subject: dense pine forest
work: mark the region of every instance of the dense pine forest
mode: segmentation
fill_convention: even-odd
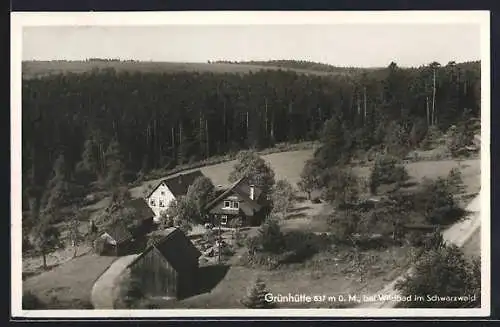
[[[319,139],[325,121],[334,117],[339,123],[339,132],[349,135],[351,149],[362,151],[382,146],[392,139],[405,149],[415,147],[431,125],[445,132],[450,127],[480,115],[480,62],[458,63],[451,62],[444,65],[434,63],[418,68],[399,68],[395,62],[384,69],[363,71],[359,74],[313,75],[281,70],[262,70],[243,74],[187,71],[158,72],[118,71],[111,69],[99,69],[78,73],[70,72],[23,80],[22,90],[23,116],[22,143],[22,168],[24,197],[32,202],[51,201],[46,191],[55,185],[54,179],[64,179],[68,185],[84,186],[94,180],[110,186],[133,181],[154,169],[169,169],[178,165],[248,148],[263,149],[277,143]]]

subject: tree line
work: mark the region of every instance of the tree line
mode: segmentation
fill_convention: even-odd
[[[26,203],[35,203],[42,198],[55,174],[54,169],[55,164],[66,180],[76,184],[97,180],[109,186],[133,180],[154,169],[170,169],[177,165],[248,148],[259,149],[281,142],[294,142],[319,139],[325,121],[333,117],[351,137],[349,147],[364,150],[381,144],[389,134],[408,133],[417,126],[424,128],[431,126],[444,130],[457,123],[480,115],[480,62],[458,64],[451,62],[443,67],[436,63],[416,69],[401,69],[394,62],[384,69],[351,76],[347,75],[318,76],[301,74],[291,71],[264,70],[246,74],[182,72],[166,73],[117,72],[111,68],[82,73],[68,73],[23,80],[22,172]]]

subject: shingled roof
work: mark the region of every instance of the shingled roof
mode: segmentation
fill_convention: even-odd
[[[146,254],[150,251],[158,251],[170,264],[176,271],[180,271],[191,268],[190,263],[199,261],[197,260],[201,255],[201,253],[181,230],[177,228],[170,228],[163,231],[165,235],[161,240],[150,246],[138,257],[131,263],[127,266],[129,267],[133,265],[137,262]]]
[[[189,186],[191,186],[198,177],[204,177],[203,173],[199,170],[197,170],[189,173],[179,174],[173,177],[168,178],[163,180],[159,182],[157,186],[151,190],[151,192],[146,196],[149,197],[161,184],[165,184],[172,193],[176,198],[180,196],[186,195],[188,190]]]

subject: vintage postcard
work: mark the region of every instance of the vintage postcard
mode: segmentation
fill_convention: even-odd
[[[490,315],[490,122],[489,12],[406,12],[286,12],[12,13],[12,82],[11,86],[12,166],[12,316],[17,317],[352,317],[484,317]]]

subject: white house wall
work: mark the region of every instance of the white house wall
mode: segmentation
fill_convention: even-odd
[[[157,223],[162,212],[166,210],[170,204],[175,198],[172,193],[165,184],[161,184],[150,196],[148,199],[148,204],[150,208],[151,208],[155,215],[154,219]],[[160,206],[160,199],[163,203],[163,206]],[[152,201],[154,201],[154,206],[152,202]]]

